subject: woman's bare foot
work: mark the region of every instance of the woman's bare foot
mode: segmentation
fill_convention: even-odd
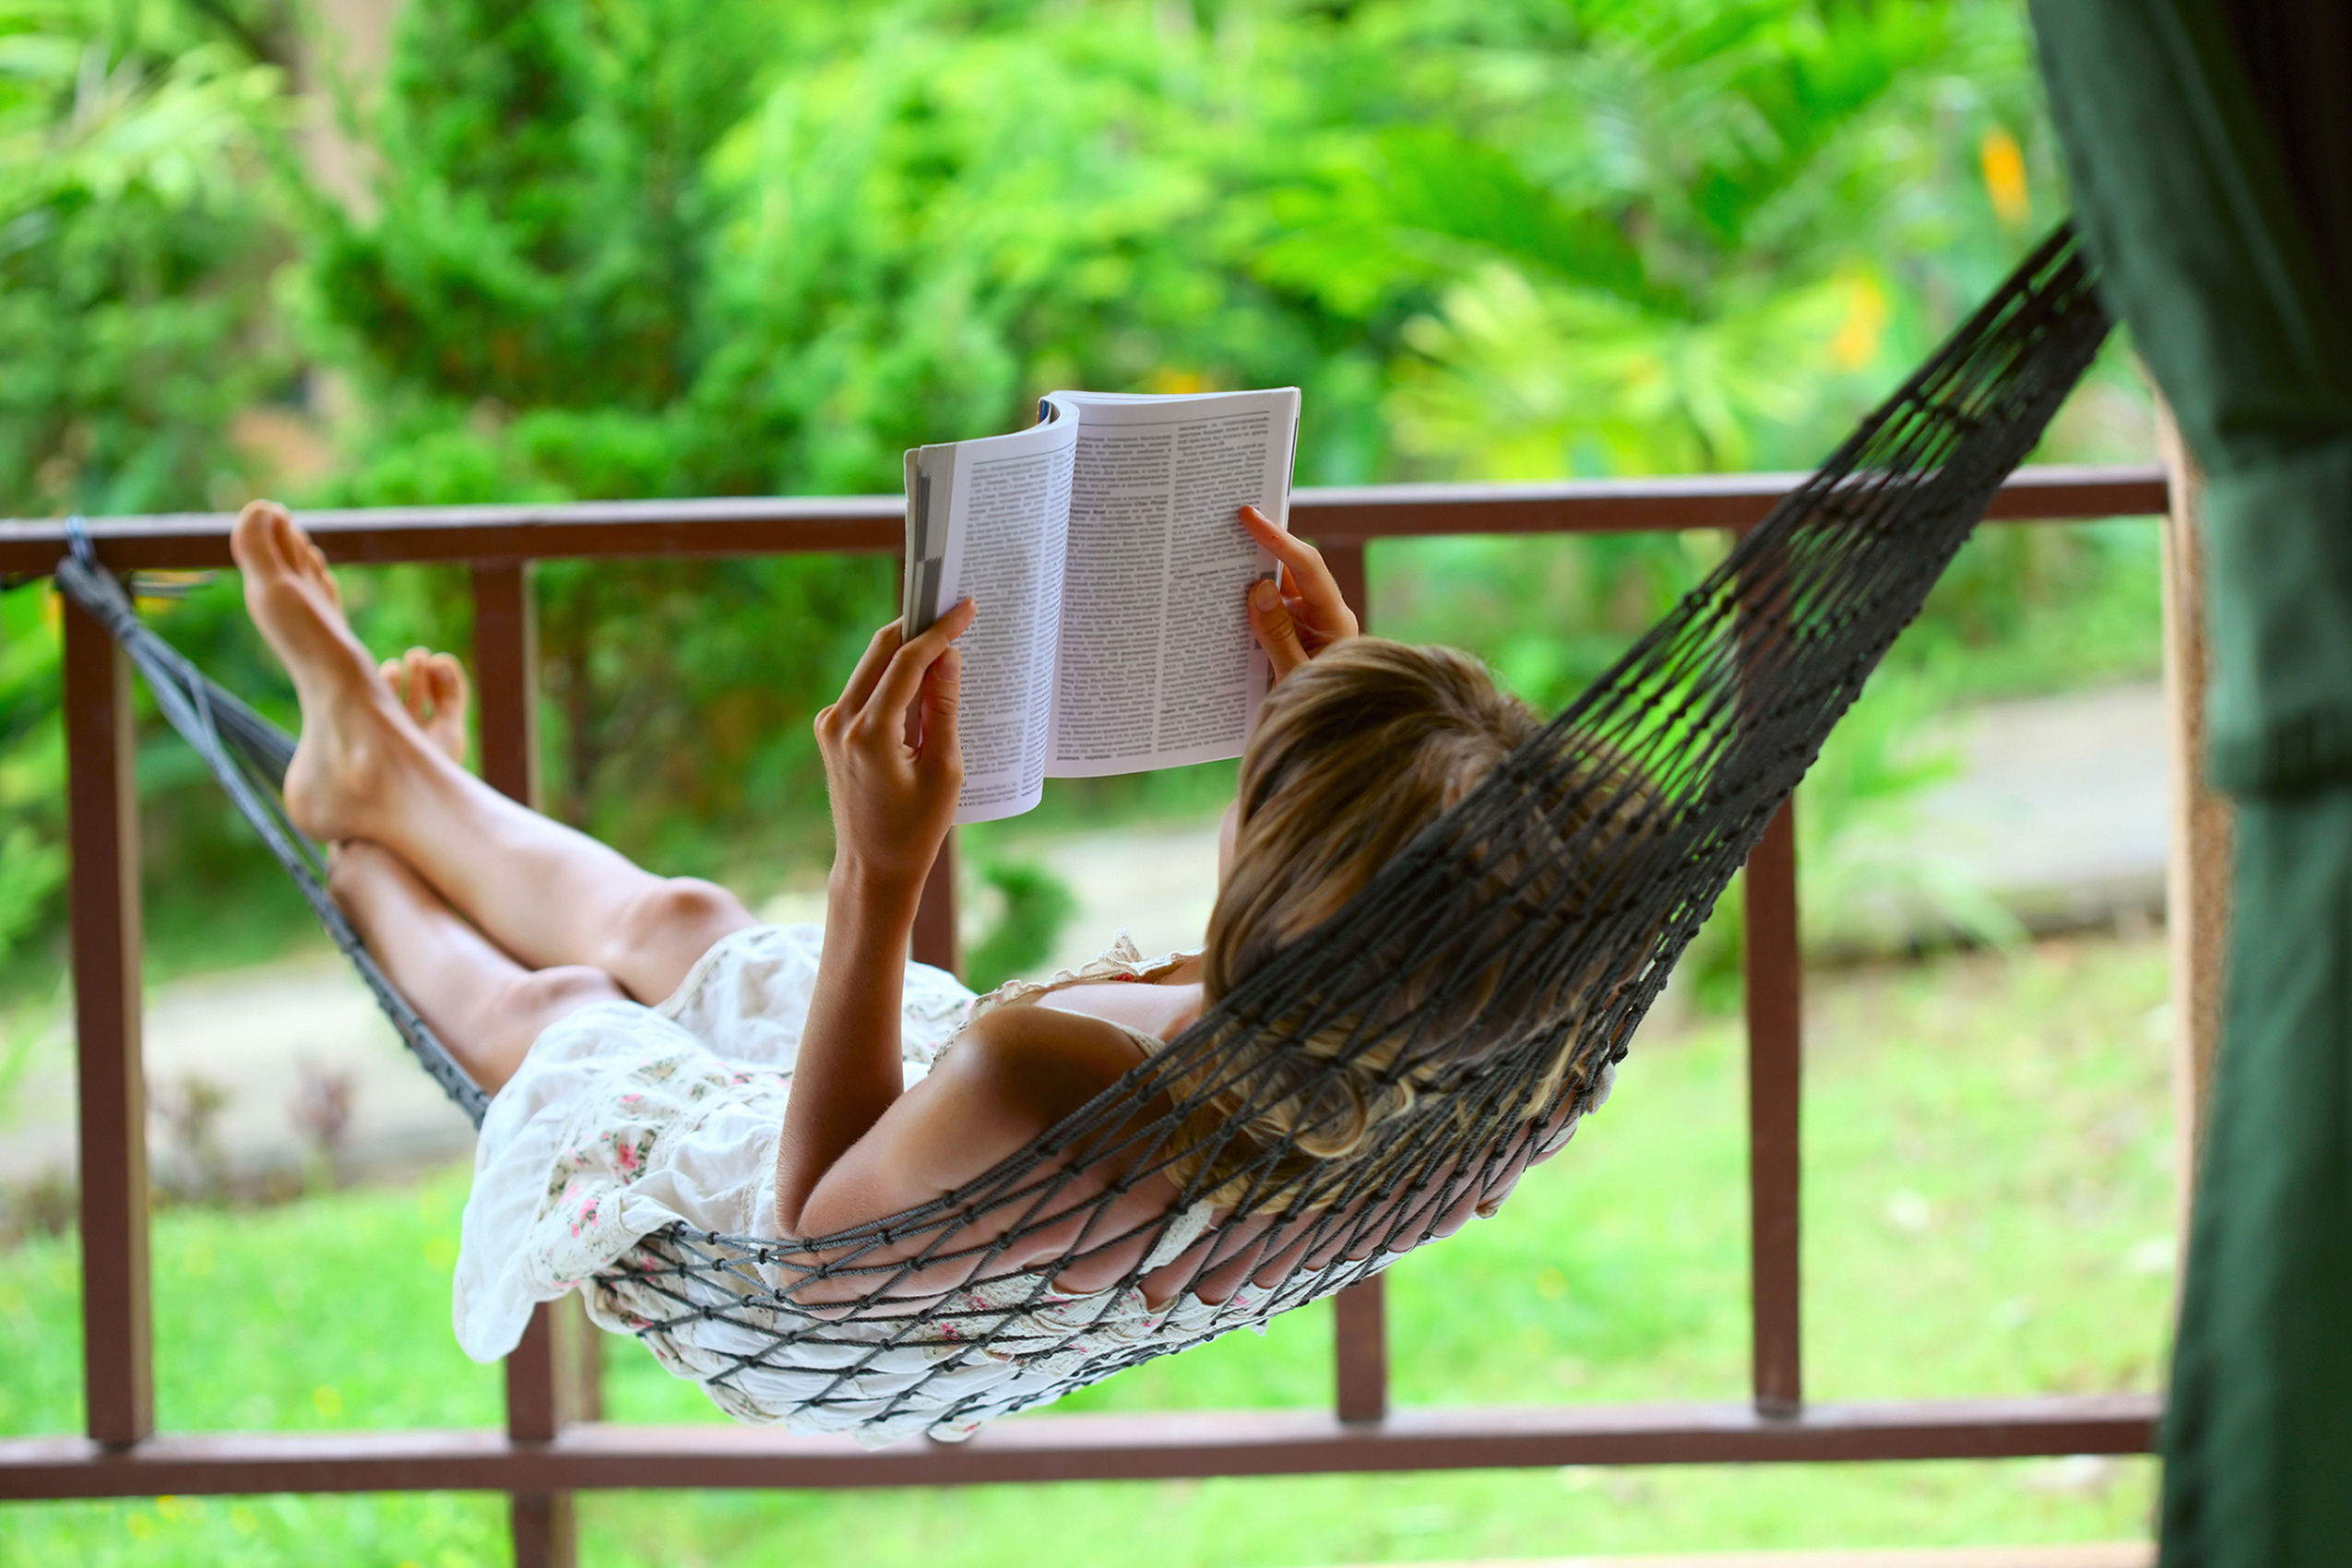
[[[384,683],[430,742],[462,766],[467,750],[466,715],[469,702],[469,687],[460,661],[453,655],[412,647],[403,658],[384,660],[378,670]]]
[[[288,771],[284,793],[290,815],[303,831],[322,842],[368,837],[370,804],[380,793],[383,772],[404,764],[423,742],[345,618],[336,585],[320,552],[280,505],[258,500],[246,505],[232,530],[231,550],[242,574],[247,611],[294,681],[303,717],[300,743]]]

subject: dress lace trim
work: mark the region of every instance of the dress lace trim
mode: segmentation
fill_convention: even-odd
[[[980,1018],[1005,1007],[1033,1004],[1046,995],[1078,984],[1109,981],[1149,982],[1198,955],[1177,950],[1146,960],[1124,928],[1117,930],[1112,944],[1103,954],[1075,968],[1060,969],[1043,982],[1016,978],[970,1001],[963,1021],[966,1028]],[[1167,1042],[1157,1036],[1109,1019],[1103,1020],[1129,1036],[1146,1058],[1165,1049]],[[947,1048],[944,1045],[936,1054],[944,1056]]]

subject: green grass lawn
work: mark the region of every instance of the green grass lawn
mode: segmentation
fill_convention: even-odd
[[[2017,953],[1812,977],[1805,1134],[1807,1384],[1818,1398],[1857,1398],[2146,1388],[2157,1382],[2169,1309],[2172,1192],[2160,942],[2056,942]],[[608,1493],[584,1502],[585,1560],[594,1563],[1200,1568],[1742,1548],[2061,1540],[2144,1534],[2154,1472],[2150,1463],[2045,1462],[1517,1471],[852,1493]],[[1402,1404],[1740,1398],[1746,1375],[1742,1074],[1733,1024],[1691,1019],[1653,1026],[1622,1072],[1616,1099],[1557,1161],[1528,1177],[1504,1215],[1401,1263],[1390,1276],[1396,1396]],[[499,1376],[457,1353],[446,1323],[463,1171],[408,1190],[355,1191],[267,1210],[176,1209],[155,1225],[158,1411],[165,1427],[324,1429],[494,1422]],[[458,1565],[505,1561],[503,1499],[438,1494],[7,1505],[0,1510],[0,1563]],[[1330,1387],[1329,1315],[1313,1309],[1064,1400],[1062,1410],[1320,1404]],[[0,1253],[0,1431],[66,1431],[79,1422],[74,1250],[69,1238]],[[617,1420],[719,1420],[699,1395],[618,1340],[609,1344],[608,1411]]]

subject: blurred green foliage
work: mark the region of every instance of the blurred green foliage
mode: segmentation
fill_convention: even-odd
[[[980,866],[980,881],[1002,903],[1002,909],[990,923],[981,940],[963,957],[962,977],[974,991],[987,992],[1011,979],[1033,972],[1051,953],[1060,932],[1078,905],[1073,891],[1044,866],[1029,861],[998,861]]]
[[[893,490],[904,445],[1004,429],[1052,386],[1153,390],[1295,382],[1306,390],[1301,481],[1649,472],[1810,463],[2063,208],[2014,0],[1860,6],[1839,0],[910,0],[863,7],[772,0],[407,0],[383,79],[341,97],[359,194],[318,174],[317,106],[296,97],[286,13],[239,0],[0,0],[0,509],[15,516],[232,505],[253,493],[350,505]],[[824,849],[821,780],[805,725],[893,597],[882,560],[807,559],[540,568],[549,806],[645,860],[765,890]],[[1470,644],[1544,703],[1576,690],[1720,545],[1664,539],[1425,542],[1380,550],[1381,629]],[[2144,539],[2013,530],[1971,551],[1911,641],[1943,660],[1937,694],[2028,688],[2146,666]],[[184,760],[161,745],[143,759],[159,944],[166,957],[261,951],[304,923]],[[55,675],[35,588],[11,595],[0,672],[0,943],[56,927]],[[469,612],[457,572],[350,573],[360,629],[378,647],[465,644]],[[287,696],[221,581],[168,612],[174,640],[282,713]],[[2115,361],[2052,445],[2058,456],[2112,457],[2137,395]],[[1097,813],[1158,798],[1113,781],[1079,792]],[[174,919],[173,901],[218,909],[232,881],[241,922]]]

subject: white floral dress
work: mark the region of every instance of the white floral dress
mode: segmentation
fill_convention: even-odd
[[[953,1313],[919,1323],[803,1311],[778,1299],[774,1269],[641,1281],[627,1261],[671,1246],[656,1233],[674,1225],[734,1235],[773,1236],[776,1150],[821,945],[817,927],[751,927],[719,943],[659,1007],[607,1002],[580,1010],[544,1032],[490,1106],[482,1126],[456,1273],[453,1316],[459,1345],[477,1360],[497,1360],[517,1346],[535,1303],[580,1289],[590,1318],[605,1329],[638,1337],[674,1375],[695,1380],[730,1416],[809,1432],[847,1431],[871,1447],[919,1433],[957,1440],[994,1416],[1036,1406],[1156,1354],[1205,1342],[1384,1267],[1394,1253],[1333,1265],[1346,1279],[1303,1268],[1272,1289],[1248,1284],[1220,1303],[1184,1293],[1154,1309],[1134,1287],[1083,1293],[1055,1291],[1037,1271],[983,1281],[956,1293]],[[901,1013],[906,1081],[918,1081],[973,1016],[1087,980],[1146,978],[1170,960],[1146,964],[1124,932],[1101,958],[1043,983],[1015,981],[978,998],[943,970],[909,964]],[[1200,1205],[1168,1228],[1143,1269],[1170,1262],[1202,1234],[1211,1217]]]

